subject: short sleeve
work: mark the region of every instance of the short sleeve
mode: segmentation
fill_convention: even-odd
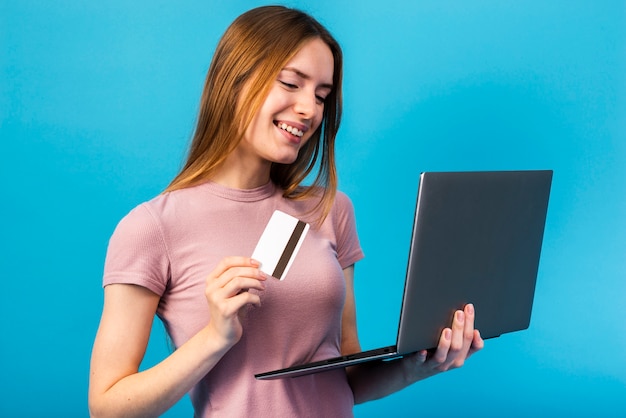
[[[347,195],[341,192],[337,192],[335,203],[334,225],[336,234],[337,244],[337,258],[342,269],[351,265],[362,259],[364,256],[358,237],[353,204]]]
[[[104,269],[103,286],[120,283],[127,284],[135,284],[145,287],[159,295],[163,295],[168,283],[170,272],[170,265],[167,248],[161,227],[157,219],[150,211],[145,203],[135,208],[119,222],[109,242]]]

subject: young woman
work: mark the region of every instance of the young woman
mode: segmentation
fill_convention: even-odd
[[[351,417],[354,404],[388,395],[416,381],[463,364],[466,358],[484,345],[475,327],[472,305],[457,313],[450,328],[443,330],[436,353],[421,352],[398,361],[371,364],[284,380],[255,381],[254,373],[359,351],[353,284],[354,265],[363,255],[357,237],[352,205],[346,196],[336,190],[334,143],[341,116],[342,51],[336,41],[315,19],[299,11],[273,5],[252,10],[235,19],[218,44],[205,84],[197,126],[186,165],[163,194],[135,208],[120,222],[110,241],[104,272],[104,308],[92,355],[89,395],[89,408],[93,417],[120,416],[158,416],[189,392],[197,416]],[[286,279],[279,281],[260,272],[258,261],[249,258],[271,214],[278,209],[312,224]],[[162,320],[177,349],[153,368],[139,372],[155,313]],[[317,170],[312,186],[301,186],[302,180]]]

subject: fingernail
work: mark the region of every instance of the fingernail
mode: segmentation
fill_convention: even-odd
[[[474,314],[474,308],[473,304],[468,304],[467,306],[467,310],[468,314]]]
[[[254,259],[250,259],[250,263],[254,266],[259,267],[261,266],[261,263],[259,261]]]
[[[457,311],[456,315],[457,321],[462,322],[464,322],[464,315],[463,311]]]
[[[444,332],[444,337],[446,340],[450,340],[451,338],[451,332],[453,332],[449,329],[446,329]]]

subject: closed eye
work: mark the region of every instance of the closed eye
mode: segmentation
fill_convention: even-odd
[[[294,89],[298,88],[298,86],[293,84],[289,83],[279,80],[279,84],[280,83],[284,86],[290,89]]]
[[[300,87],[298,85],[287,82],[281,80],[277,80],[281,85],[290,90],[296,90]],[[316,100],[318,104],[324,104],[326,100],[326,97],[320,95],[316,95]]]

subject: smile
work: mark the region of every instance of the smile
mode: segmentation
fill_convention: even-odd
[[[286,131],[293,135],[298,137],[302,137],[304,133],[303,131],[291,126],[286,124],[287,123],[277,123],[277,126],[281,129]]]

